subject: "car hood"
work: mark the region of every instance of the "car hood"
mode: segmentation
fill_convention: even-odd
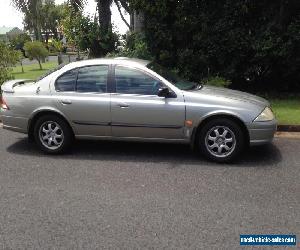
[[[240,91],[223,88],[220,87],[206,86],[205,85],[200,89],[192,92],[194,92],[212,96],[226,98],[239,101],[246,102],[261,106],[269,106],[270,104],[266,99],[259,97],[255,95]]]

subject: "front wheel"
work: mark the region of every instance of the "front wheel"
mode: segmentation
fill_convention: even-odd
[[[40,148],[44,152],[52,154],[56,154],[61,153],[65,151],[69,148],[73,138],[71,130],[67,123],[62,119],[54,115],[45,115],[38,119],[35,125],[34,130],[34,137],[37,144]]]
[[[235,122],[229,119],[223,118],[219,118],[210,121],[204,125],[200,132],[198,139],[199,139],[199,146],[202,153],[209,159],[218,162],[226,162],[233,161],[241,153],[244,148],[245,144],[245,136],[240,126]]]

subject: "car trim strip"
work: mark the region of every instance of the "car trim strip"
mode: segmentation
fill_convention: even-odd
[[[80,121],[74,121],[72,122],[78,125],[89,125],[104,126],[109,126],[112,124],[108,122],[102,122],[104,123],[99,122],[87,121],[88,122]]]
[[[177,129],[181,129],[182,127],[183,126],[173,125],[160,125],[144,124],[137,124],[121,123],[112,123],[111,125],[115,127],[137,127],[154,128],[164,128]]]
[[[122,127],[136,127],[153,128],[164,128],[175,129],[179,129],[183,128],[183,126],[171,125],[161,125],[143,124],[138,124],[120,123],[108,123],[102,122],[104,123],[99,122],[87,121],[89,122],[79,121],[74,121],[72,122],[78,125],[88,125],[105,126]]]

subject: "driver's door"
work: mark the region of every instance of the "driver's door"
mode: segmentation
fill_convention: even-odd
[[[173,98],[157,97],[158,89],[164,85],[158,79],[139,69],[132,68],[121,66],[115,66],[115,79],[116,93],[111,94],[112,135],[115,137],[127,137],[150,138],[179,139],[183,139],[183,131],[185,116],[185,109],[183,96],[177,94],[177,97]]]

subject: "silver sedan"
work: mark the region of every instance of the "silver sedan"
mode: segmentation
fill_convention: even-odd
[[[189,143],[193,148],[197,149],[209,159],[219,162],[227,162],[236,158],[247,145],[257,145],[271,142],[275,132],[277,123],[271,110],[269,102],[262,98],[242,92],[222,88],[210,87],[180,79],[177,75],[166,70],[157,64],[142,60],[123,58],[114,59],[99,59],[76,62],[58,68],[34,82],[26,80],[14,80],[6,82],[2,86],[1,117],[3,128],[23,133],[27,133],[30,139],[34,139],[39,147],[46,153],[61,153],[70,147],[74,138],[79,139],[105,139]]]

